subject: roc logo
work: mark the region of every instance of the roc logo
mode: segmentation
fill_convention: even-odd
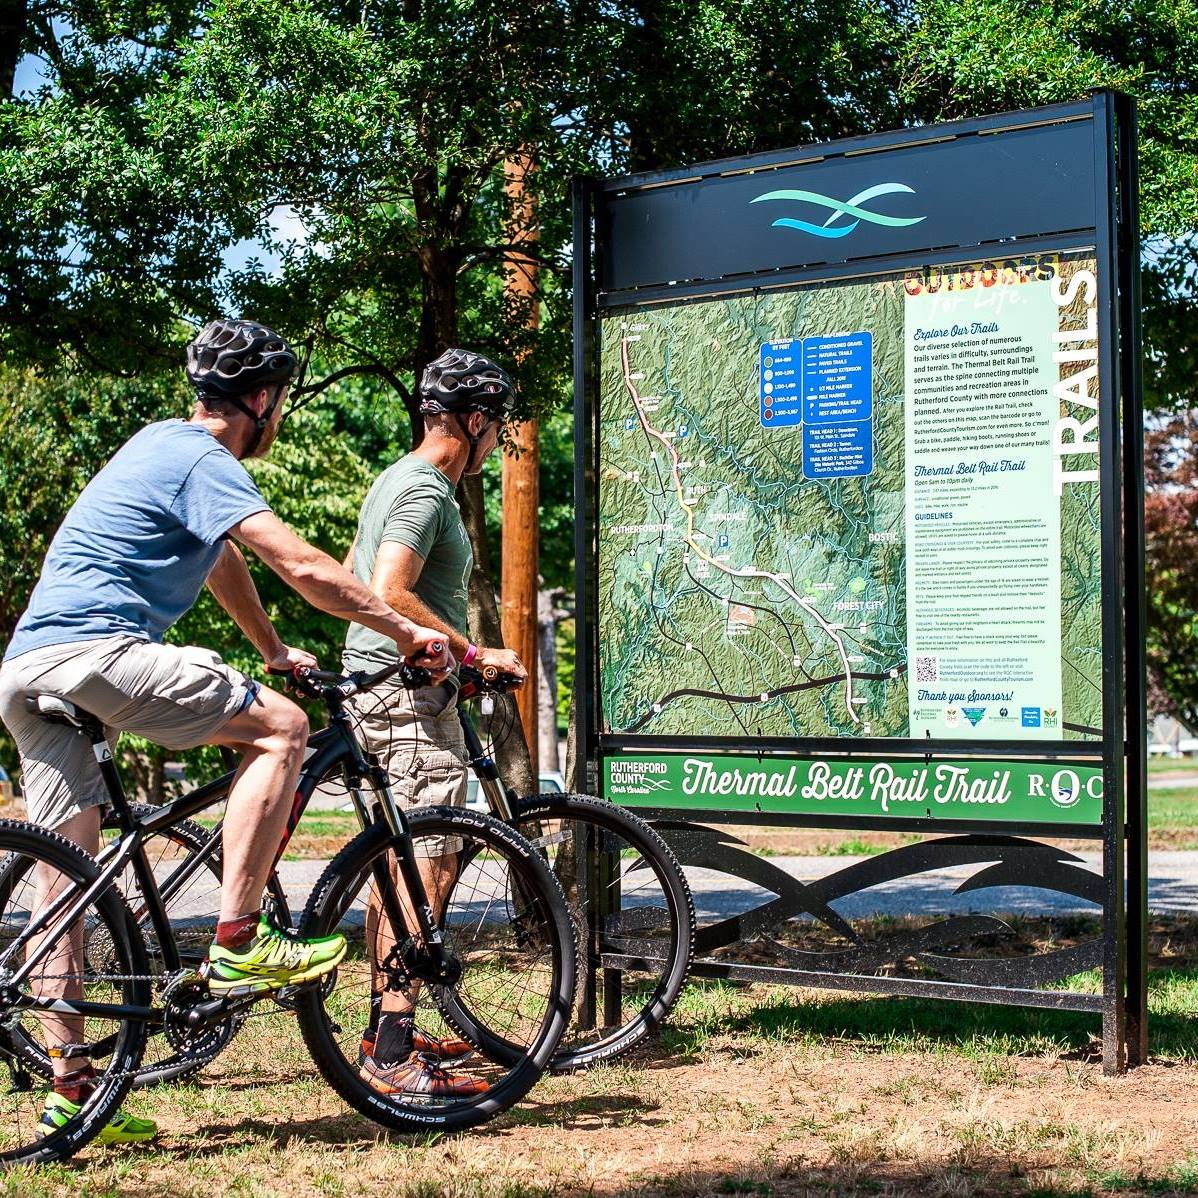
[[[1078,802],[1081,792],[1081,788],[1077,781],[1076,776],[1069,771],[1063,771],[1052,779],[1050,796],[1052,802],[1056,805],[1063,808],[1070,808]]]
[[[773,201],[791,201],[813,205],[832,212],[821,225],[795,217],[781,217],[773,222],[773,227],[785,227],[825,239],[842,238],[852,233],[862,221],[879,226],[896,227],[910,226],[922,222],[926,217],[898,217],[876,212],[862,206],[868,201],[884,195],[900,193],[915,195],[913,188],[901,183],[891,182],[874,185],[843,201],[814,192],[798,189],[784,189],[767,192],[752,199],[750,203]],[[847,224],[837,224],[842,218],[851,218]]]
[[[965,716],[973,727],[977,726],[985,715],[986,707],[963,707],[962,711]]]

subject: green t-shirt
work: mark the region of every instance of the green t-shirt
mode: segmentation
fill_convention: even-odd
[[[468,627],[467,593],[474,557],[455,497],[453,484],[440,470],[420,457],[410,453],[384,471],[372,485],[360,513],[352,566],[356,577],[369,585],[380,544],[393,541],[411,548],[425,560],[412,592],[447,625],[465,635]],[[347,669],[378,670],[396,662],[398,650],[393,640],[353,622],[347,633],[344,660]]]

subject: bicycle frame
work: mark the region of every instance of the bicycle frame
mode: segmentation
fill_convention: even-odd
[[[221,824],[216,828],[200,853],[193,854],[159,887],[144,853],[144,839],[219,803],[228,793],[234,774],[226,774],[161,807],[139,821],[131,811],[102,728],[97,733],[88,732],[121,832],[96,858],[101,873],[73,902],[68,890],[39,913],[0,958],[0,971],[19,946],[57,920],[33,953],[8,979],[7,1011],[40,1011],[161,1023],[160,1009],[52,998],[15,993],[96,898],[131,864],[140,889],[146,914],[163,953],[164,970],[170,974],[182,966],[165,905],[172,894],[189,879],[220,842]],[[444,943],[415,862],[407,819],[394,797],[386,773],[374,758],[366,755],[354,735],[350,719],[340,707],[331,709],[329,726],[312,734],[284,835],[271,868],[277,864],[316,787],[339,765],[363,829],[374,820],[361,786],[368,784],[395,841],[398,866],[418,924],[415,930],[427,956],[430,976],[420,980],[439,981],[447,975]],[[398,944],[412,937],[389,872],[379,859],[371,872]],[[229,1000],[213,999],[213,1005],[227,1013]]]

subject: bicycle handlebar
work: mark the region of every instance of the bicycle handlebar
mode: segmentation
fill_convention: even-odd
[[[459,678],[461,685],[461,695],[466,698],[482,693],[506,693],[519,688],[525,682],[520,676],[491,665],[481,667],[461,665],[459,669]]]
[[[406,658],[371,675],[359,670],[347,675],[306,666],[296,666],[289,669],[280,669],[267,665],[267,673],[287,677],[289,686],[308,697],[321,700],[330,706],[339,704],[353,695],[367,691],[392,677],[399,676],[402,685],[409,689],[417,689],[431,684],[433,675],[429,668],[418,664],[411,658]],[[427,648],[437,656],[445,650],[444,642],[434,641]]]

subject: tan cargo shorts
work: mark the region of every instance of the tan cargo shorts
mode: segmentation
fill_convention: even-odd
[[[365,746],[376,755],[388,774],[394,795],[405,810],[423,806],[465,806],[468,762],[464,738],[457,712],[457,683],[448,682],[411,691],[401,686],[382,686],[350,699],[347,706]],[[416,844],[417,856],[432,858],[458,852],[464,846],[458,837],[423,838]]]
[[[249,706],[258,692],[258,684],[225,664],[216,653],[200,648],[159,644],[124,634],[106,638],[44,647],[8,660],[0,670],[0,717],[13,736],[20,754],[28,820],[51,829],[82,810],[106,802],[108,795],[87,737],[71,727],[47,722],[24,708],[27,695],[50,694],[65,698],[103,721],[112,740],[121,731],[137,734],[170,749],[186,749],[208,742],[232,717]]]

